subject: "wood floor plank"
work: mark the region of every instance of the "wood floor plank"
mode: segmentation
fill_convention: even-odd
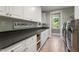
[[[50,38],[49,38],[43,47],[40,51],[41,52],[65,52],[64,44],[63,40],[59,37],[58,36],[54,36]]]

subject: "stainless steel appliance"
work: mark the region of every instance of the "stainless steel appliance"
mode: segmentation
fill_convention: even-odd
[[[73,20],[71,21],[67,21],[69,22],[64,23],[63,28],[63,36],[65,40],[64,39],[65,43],[65,50],[69,52],[72,50],[72,39],[73,27],[74,27],[73,24],[74,26]]]

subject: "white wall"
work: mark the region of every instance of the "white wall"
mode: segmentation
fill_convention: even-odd
[[[79,6],[75,6],[74,10],[74,14],[75,20],[79,19]]]

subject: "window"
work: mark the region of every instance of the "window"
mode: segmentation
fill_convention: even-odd
[[[54,29],[61,27],[60,26],[60,19],[59,14],[55,14],[57,15],[53,15],[52,21],[52,25]]]

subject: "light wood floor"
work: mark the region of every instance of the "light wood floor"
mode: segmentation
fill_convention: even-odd
[[[64,42],[63,41],[60,37],[56,36],[52,36],[54,37],[49,38],[46,42],[45,44],[40,51],[41,52],[65,52],[64,46]]]

